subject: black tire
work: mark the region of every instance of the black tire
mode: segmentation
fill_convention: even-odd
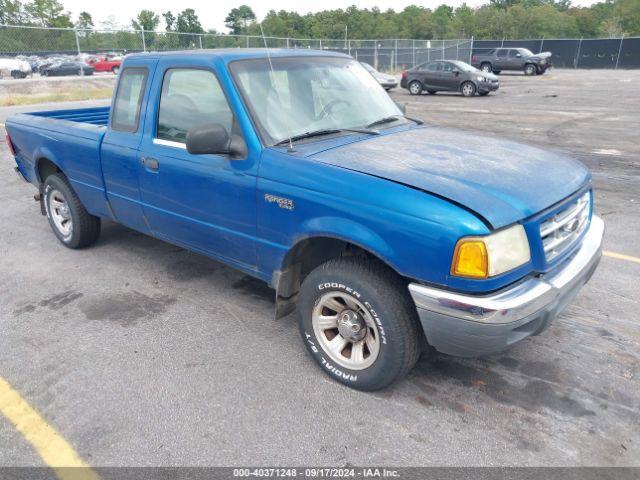
[[[525,75],[530,76],[536,75],[537,73],[537,69],[535,65],[533,64],[526,64],[524,68],[524,71]]]
[[[493,72],[494,74],[499,75],[501,72],[501,70],[493,70]]]
[[[118,75],[120,68],[121,67],[115,66],[112,68],[112,72],[114,75]]]
[[[485,72],[490,73],[493,71],[491,63],[487,62],[485,62],[481,64],[480,69],[481,70]]]
[[[476,86],[473,82],[469,81],[467,81],[461,84],[460,90],[461,94],[465,97],[471,97],[475,95],[477,90]]]
[[[408,88],[410,94],[413,95],[419,95],[423,92],[423,87],[420,81],[416,80],[414,80],[409,83]]]
[[[428,94],[433,95],[437,93],[437,91],[435,90],[427,90]]]
[[[490,92],[486,91],[487,92],[478,92],[478,95],[482,96],[486,96],[489,95]]]
[[[89,214],[72,188],[67,179],[62,173],[55,173],[46,178],[43,185],[43,200],[48,220],[53,232],[63,245],[69,248],[78,249],[92,245],[98,239],[101,228],[101,222],[100,218]],[[66,203],[72,224],[70,233],[66,235],[56,224],[52,210],[52,195],[58,195],[54,192],[59,192]]]
[[[303,341],[310,354],[323,371],[336,380],[352,388],[369,391],[382,389],[407,374],[417,361],[423,336],[418,320],[416,308],[410,296],[406,285],[399,276],[382,264],[364,258],[346,257],[328,261],[311,272],[305,279],[300,290],[297,311],[298,324]],[[366,335],[378,335],[379,352],[368,367],[360,369],[350,369],[332,359],[323,342],[328,341],[326,332],[330,330],[322,330],[326,340],[320,339],[314,330],[313,314],[322,300],[334,293],[343,298],[350,296],[360,302],[363,320],[367,316],[376,327],[365,326]],[[334,310],[336,318],[345,319],[341,315],[350,310],[345,301],[341,312]],[[353,344],[349,344],[349,357],[340,357],[349,361]],[[333,339],[340,335],[336,327]],[[347,346],[337,354],[342,355]],[[321,315],[327,314],[321,309]]]

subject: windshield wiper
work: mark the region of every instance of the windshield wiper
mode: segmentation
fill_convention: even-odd
[[[398,120],[402,118],[409,120],[421,126],[424,122],[421,120],[412,118],[405,115],[397,114],[398,115],[393,115],[386,117],[380,119],[370,123],[365,128],[369,128],[380,125],[393,122]]]
[[[347,131],[345,132],[363,133],[373,135],[379,135],[379,132],[371,130],[366,129],[348,128],[344,128],[340,129],[321,129],[300,134],[281,140],[274,144],[274,146],[280,146],[285,145],[298,140],[320,136],[338,133]]]

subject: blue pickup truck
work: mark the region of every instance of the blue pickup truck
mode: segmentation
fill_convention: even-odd
[[[68,248],[88,247],[98,239],[102,219],[118,222],[133,229],[218,260],[266,282],[275,290],[277,317],[296,310],[301,337],[310,354],[327,374],[350,387],[366,390],[381,389],[408,372],[424,349],[464,357],[493,354],[541,331],[569,303],[594,272],[600,258],[605,224],[594,214],[590,174],[578,161],[526,145],[447,129],[406,117],[370,74],[358,62],[343,54],[305,50],[231,50],[136,54],[125,57],[111,107],[18,114],[6,120],[7,139],[21,177],[38,187],[37,199],[56,237]]]

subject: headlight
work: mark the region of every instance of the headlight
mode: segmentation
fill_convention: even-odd
[[[529,262],[530,258],[530,250],[526,233],[522,225],[516,225],[484,237],[466,237],[459,240],[456,245],[450,273],[455,276],[471,278],[483,278],[492,277],[508,271]]]

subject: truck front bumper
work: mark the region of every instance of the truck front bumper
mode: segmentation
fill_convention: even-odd
[[[604,234],[604,222],[595,214],[578,250],[551,272],[535,277],[529,277],[514,285],[486,296],[467,295],[414,283],[408,285],[429,344],[442,353],[464,357],[472,357],[497,353],[530,336],[539,334],[575,297],[583,285],[590,279],[598,264],[602,254],[602,242]]]

